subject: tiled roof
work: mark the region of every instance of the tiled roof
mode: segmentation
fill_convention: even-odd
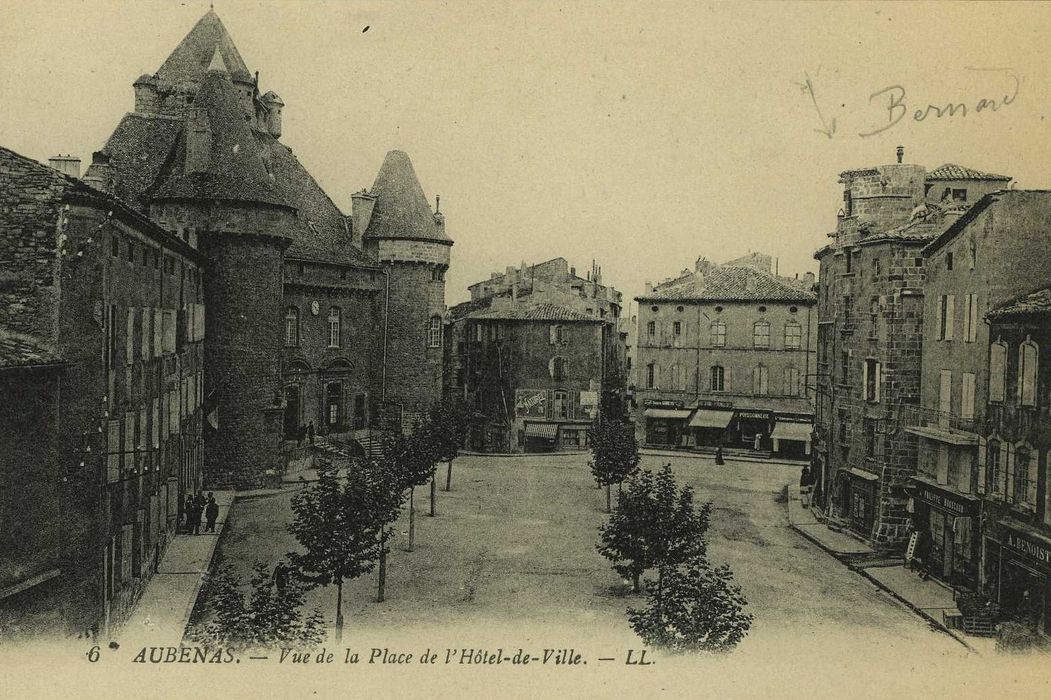
[[[363,266],[379,265],[374,258],[352,244],[349,230],[344,215],[287,146],[267,133],[255,132],[262,159],[267,169],[273,177],[273,182],[282,198],[297,208],[295,231],[291,231],[293,242],[285,254],[289,257]]]
[[[184,129],[175,151],[175,157],[166,176],[162,176],[163,183],[152,194],[154,199],[213,199],[262,203],[283,206],[291,206],[280,193],[264,164],[258,142],[243,115],[236,90],[226,75],[218,71],[209,71],[195,99],[195,104],[204,110],[204,116],[211,133],[211,149],[207,170],[203,172],[186,172],[186,141],[188,129]]]
[[[691,272],[654,288],[652,292],[636,297],[637,300],[729,301],[795,301],[803,303],[816,301],[816,295],[811,291],[802,289],[765,272],[751,268],[721,265],[712,267],[706,274]]]
[[[409,238],[451,242],[437,226],[435,219],[408,155],[402,151],[394,150],[387,153],[371,191],[376,198],[371,218],[364,237],[381,238]]]
[[[911,220],[899,226],[868,236],[861,241],[862,245],[879,241],[892,240],[925,242],[937,238],[957,221],[968,210],[966,205],[943,209],[934,204],[920,205],[926,208],[915,212]]]
[[[62,364],[50,346],[42,340],[33,336],[0,328],[0,368],[6,368],[57,365]]]
[[[940,166],[929,172],[926,177],[927,180],[991,180],[1010,181],[1012,177],[984,172],[955,164],[949,163]]]
[[[198,22],[165,61],[155,75],[163,85],[176,85],[182,83],[203,81],[207,69],[211,65],[217,51],[232,78],[243,81],[252,81],[251,74],[224,26],[215,12],[211,9]]]
[[[1051,286],[1031,293],[1018,299],[1003,305],[989,312],[986,317],[991,320],[1001,320],[1013,317],[1036,315],[1051,315]]]
[[[468,318],[486,320],[558,321],[585,322],[603,323],[602,319],[556,304],[541,304],[527,307],[517,306],[510,308],[478,311],[468,315]]]

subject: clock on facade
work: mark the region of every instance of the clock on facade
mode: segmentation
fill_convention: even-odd
[[[314,316],[318,315],[320,310],[319,301],[315,300],[311,302],[311,311]]]

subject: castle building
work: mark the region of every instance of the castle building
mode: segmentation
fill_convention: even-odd
[[[656,285],[647,284],[645,293],[635,298],[639,305],[635,350],[636,402],[641,411],[637,424],[647,444],[691,448],[740,447],[802,458],[809,453],[813,402],[807,380],[815,368],[815,295],[807,279],[783,278],[772,273],[770,256],[751,256],[746,264],[716,264],[699,257],[693,269]]]
[[[974,202],[1005,187],[1011,178],[948,164],[928,172],[923,166],[903,163],[903,149],[898,148],[898,163],[841,172],[844,195],[832,241],[814,254],[819,263],[817,373],[814,464],[822,501],[830,501],[830,512],[866,538],[884,546],[899,542],[906,534],[911,520],[907,509],[918,457],[918,443],[904,432],[907,414],[903,408],[921,404],[926,271],[923,249],[963,217]]]
[[[55,170],[0,147],[0,395],[6,398],[0,410],[0,471],[4,485],[0,498],[0,555],[0,638],[47,635],[94,636],[125,619],[176,530],[181,496],[200,490],[203,476],[202,397],[206,313],[201,253],[123,202]]]
[[[205,349],[204,392],[211,419],[205,429],[205,484],[215,486],[256,486],[285,467],[289,444],[311,426],[318,433],[361,442],[376,422],[385,428],[402,423],[403,413],[423,411],[441,392],[444,279],[452,243],[445,234],[442,214],[432,213],[406,153],[389,152],[371,190],[354,194],[352,214],[345,216],[281,140],[284,102],[273,90],[263,94],[217,14],[209,10],[156,71],[135,81],[135,111],[126,115],[88,169],[84,179],[116,195],[200,251],[205,267],[208,342]]]

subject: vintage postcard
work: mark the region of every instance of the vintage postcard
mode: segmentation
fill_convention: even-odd
[[[1051,73],[1051,4],[994,3],[378,0],[7,0],[0,10],[0,683],[5,697],[701,697],[726,698],[1051,697]]]

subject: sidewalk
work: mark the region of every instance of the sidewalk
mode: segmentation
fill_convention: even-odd
[[[118,634],[123,645],[179,646],[226,521],[229,510],[236,496],[234,492],[218,491],[214,493],[219,510],[215,533],[204,533],[197,535],[177,534],[165,552],[156,572],[148,583],[131,616]]]
[[[835,532],[819,521],[811,510],[802,508],[798,484],[789,484],[787,508],[789,523],[792,528],[880,588],[928,622],[933,628],[950,635],[971,651],[985,655],[995,654],[995,639],[969,636],[961,631],[947,627],[944,621],[944,614],[954,615],[958,614],[952,590],[934,579],[923,580],[914,572],[904,567],[901,558],[879,557],[878,553],[859,539],[845,532]]]

